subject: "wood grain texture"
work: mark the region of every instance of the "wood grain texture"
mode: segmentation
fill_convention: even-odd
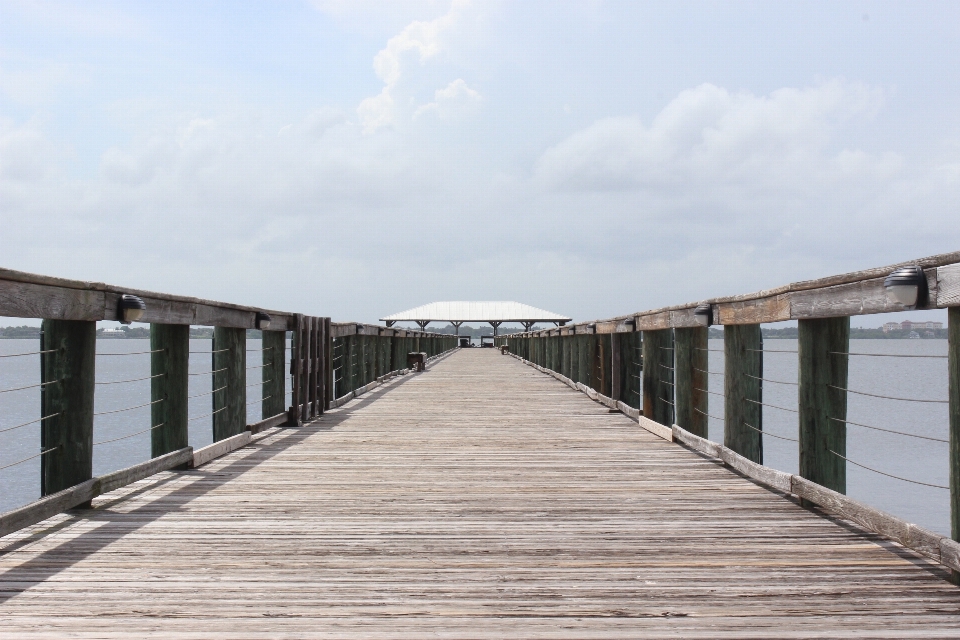
[[[642,353],[643,357],[642,382],[643,415],[662,425],[673,424],[674,418],[673,339],[673,331],[669,329],[642,332]]]
[[[88,321],[60,320],[45,320],[42,324],[41,351],[51,351],[40,356],[42,383],[56,382],[42,388],[40,417],[45,417],[41,423],[41,451],[50,451],[41,457],[41,495],[50,495],[92,478],[96,345],[96,323]]]
[[[727,325],[756,324],[767,322],[776,322],[790,319],[791,315],[790,299],[788,295],[778,295],[767,298],[720,303],[715,306],[720,324]]]
[[[798,376],[799,470],[801,476],[840,493],[846,493],[846,462],[841,456],[847,456],[846,441],[847,393],[840,390],[848,388],[848,374],[850,323],[849,317],[799,320],[798,325],[798,352],[799,372]]]
[[[724,328],[724,445],[754,462],[763,464],[762,414],[762,387],[763,369],[762,336],[760,325],[736,325]]]
[[[286,331],[263,331],[261,344],[263,368],[261,370],[261,419],[267,419],[281,413],[285,410],[286,379]]]
[[[13,317],[95,321],[104,319],[104,293],[97,291],[86,291],[70,289],[65,291],[43,285],[7,281],[0,279],[0,315]]]
[[[207,463],[226,454],[241,448],[249,444],[252,436],[252,431],[244,431],[243,433],[228,437],[196,450],[192,452],[191,467],[198,467]]]
[[[937,286],[936,307],[945,307],[960,306],[960,263],[941,267],[936,270],[937,276]]]
[[[151,368],[151,385],[151,401],[156,403],[151,406],[151,425],[156,427],[151,432],[151,453],[153,457],[161,456],[188,446],[188,404],[190,327],[186,325],[162,324],[151,324],[150,330]]]
[[[705,326],[694,328],[679,328],[674,330],[675,362],[675,373],[676,422],[685,429],[699,436],[706,437],[708,433],[709,394],[705,391],[708,387],[708,360],[708,330]]]
[[[948,312],[948,383],[949,405],[949,450],[951,523],[952,538],[960,541],[960,307],[951,307]]]
[[[212,390],[219,390],[212,394],[213,428],[213,441],[219,441],[243,433],[246,425],[246,330],[219,326],[214,329],[211,354],[212,362]]]
[[[583,638],[955,637],[960,634],[960,593],[935,563],[853,525],[822,517],[698,454],[649,434],[632,422],[516,360],[489,349],[464,349],[434,363],[425,374],[404,376],[299,429],[278,429],[252,444],[189,472],[161,474],[95,500],[93,511],[59,516],[0,541],[0,625],[5,637],[306,638],[421,638],[429,636]]]

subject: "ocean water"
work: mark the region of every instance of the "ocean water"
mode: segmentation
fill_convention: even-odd
[[[847,423],[847,456],[849,460],[882,472],[907,479],[946,487],[949,483],[948,444],[860,427]],[[947,360],[943,358],[880,357],[850,355],[848,389],[877,395],[944,401],[948,398]],[[949,491],[891,478],[849,463],[847,467],[847,495],[934,531],[949,535]],[[945,440],[949,439],[948,405],[944,403],[923,403],[884,399],[849,393],[847,421]],[[763,403],[797,411],[798,368],[797,340],[764,339],[764,379],[794,384],[763,383]],[[798,473],[798,443],[774,436],[796,439],[798,435],[798,415],[789,411],[763,406],[764,464],[791,473]],[[930,339],[878,340],[851,340],[850,353],[939,356],[947,356],[947,341]],[[709,340],[709,371],[723,372],[723,340]],[[723,420],[710,418],[709,435],[711,440],[723,443]],[[723,397],[709,394],[709,415],[723,418]],[[723,392],[723,375],[710,375],[710,391]]]
[[[151,428],[149,406],[116,413],[102,413],[149,403],[150,380],[117,384],[97,384],[95,413],[94,443],[94,474],[100,474],[141,462],[150,457],[150,433],[127,436]],[[892,475],[936,485],[948,485],[948,444],[848,425],[848,459]],[[849,389],[880,395],[936,400],[947,400],[947,361],[943,358],[913,358],[850,356]],[[887,477],[848,463],[848,495],[940,533],[949,534],[949,491]],[[849,394],[848,419],[852,422],[948,440],[948,409],[946,404],[907,402]],[[210,339],[191,340],[190,371],[200,374],[191,377],[189,415],[198,417],[189,423],[189,443],[196,448],[212,442],[211,375]],[[797,409],[797,340],[767,340],[764,344],[764,378],[785,383],[764,382],[763,402],[787,409]],[[763,407],[764,463],[794,474],[798,469],[798,443],[774,437],[797,438],[797,414],[767,406]],[[149,377],[149,354],[112,356],[106,354],[149,351],[149,340],[98,340],[97,383]],[[0,470],[0,512],[31,502],[39,497],[39,458]],[[946,340],[919,340],[852,340],[851,351],[861,353],[946,356]],[[39,389],[0,393],[0,430],[39,418]],[[40,452],[39,422],[0,434],[0,468]],[[0,390],[39,383],[39,356],[0,358]],[[251,369],[247,377],[255,385],[248,388],[248,423],[260,420],[259,369]],[[38,340],[0,340],[0,355],[38,351]],[[710,340],[709,370],[723,372],[723,340]],[[247,367],[261,365],[260,340],[247,340]],[[723,443],[723,420],[709,419],[710,439]],[[723,417],[723,397],[710,394],[708,414]],[[723,392],[723,375],[709,375],[709,391]]]
[[[150,459],[150,407],[146,406],[150,401],[150,380],[104,384],[150,377],[150,354],[150,344],[148,339],[99,339],[97,345],[95,404],[94,445],[93,474],[99,475]],[[40,418],[40,389],[6,392],[2,390],[36,384],[40,381],[39,355],[0,358],[0,468],[35,455],[40,451],[40,422],[7,431],[1,431]],[[190,343],[190,373],[189,389],[189,414],[189,444],[196,448],[212,444],[212,370],[211,339],[192,339]],[[0,470],[0,513],[40,498],[40,458],[34,459]],[[260,386],[262,357],[261,340],[247,339],[247,356],[248,373],[247,404],[248,424],[261,420]],[[0,339],[0,355],[35,352],[39,350],[39,341],[35,339]]]

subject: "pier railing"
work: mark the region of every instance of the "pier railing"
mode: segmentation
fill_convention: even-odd
[[[518,357],[638,419],[649,430],[669,438],[674,430],[715,453],[723,450],[743,462],[741,470],[762,468],[764,435],[795,442],[799,453],[799,480],[810,496],[833,496],[816,503],[855,504],[841,515],[872,513],[868,520],[886,523],[880,532],[903,531],[892,537],[960,570],[960,546],[938,543],[944,538],[845,498],[848,464],[932,491],[949,491],[952,540],[960,540],[960,251],[889,266],[797,283],[756,293],[711,299],[556,328],[501,337],[497,341]],[[854,352],[850,345],[850,316],[936,308],[948,309],[948,355],[928,355]],[[905,476],[853,459],[847,455],[847,427],[935,443],[949,462],[949,485]],[[930,357],[948,361],[948,398],[916,398],[902,393],[884,394],[868,389],[853,389],[848,382],[850,358],[882,358],[894,364],[900,358]],[[869,424],[847,421],[847,405],[850,394],[906,403],[949,408],[943,435],[913,433],[898,424]],[[796,380],[774,380],[764,374],[764,355],[780,356],[780,349],[764,349],[761,324],[797,320]],[[763,430],[764,409],[796,415],[797,434],[776,434]],[[795,409],[764,401],[764,384],[795,386],[797,395]],[[709,369],[708,326],[723,326],[723,371]],[[709,418],[723,424],[723,444],[707,443]],[[722,416],[710,412],[710,396],[723,398]],[[786,475],[779,488],[790,492],[789,475],[769,469],[756,473]]]
[[[11,358],[40,357],[40,377],[31,384],[0,388],[2,400],[31,390],[40,392],[40,411],[34,420],[9,425],[0,413],[0,443],[29,429],[40,429],[40,451],[0,466],[0,486],[6,485],[4,472],[39,457],[42,499],[0,515],[0,536],[69,509],[86,504],[96,496],[164,470],[200,464],[250,442],[251,434],[280,425],[299,426],[394,376],[408,371],[407,353],[424,351],[429,359],[457,347],[455,336],[363,324],[331,322],[330,318],[51,277],[0,269],[0,316],[42,319],[38,349],[0,356],[0,367]],[[97,353],[97,321],[126,319],[150,324],[150,347],[143,353]],[[131,467],[93,478],[93,448],[150,432],[151,458]],[[94,403],[97,386],[147,381],[150,385],[150,400],[118,410],[96,413]],[[104,413],[117,413],[150,407],[150,424],[133,427],[121,437],[97,441],[93,418]],[[98,359],[150,354],[150,374],[126,380],[97,381]],[[188,445],[188,422],[200,418],[211,419],[213,444],[197,451]],[[213,327],[210,351],[190,351],[191,326]],[[247,366],[247,330],[260,329],[262,338],[259,365]],[[189,380],[196,375],[209,375],[211,390],[190,397]],[[188,413],[189,400],[210,397],[210,412],[191,418]],[[210,369],[193,373],[189,367],[191,352],[210,359]],[[248,425],[248,406],[261,404],[261,420]],[[248,401],[248,393],[260,396]]]

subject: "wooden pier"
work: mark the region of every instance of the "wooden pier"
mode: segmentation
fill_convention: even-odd
[[[947,581],[948,569],[857,525],[799,505],[796,498],[753,481],[711,457],[650,434],[634,421],[516,359],[490,349],[465,349],[435,359],[426,372],[396,378],[298,427],[271,427],[253,436],[251,444],[192,470],[162,472],[93,499],[93,509],[73,510],[0,538],[0,636],[101,638],[456,637],[651,637],[723,638],[816,637],[960,637],[960,590]]]

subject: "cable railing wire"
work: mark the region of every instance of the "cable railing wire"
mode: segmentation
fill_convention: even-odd
[[[60,444],[56,446],[51,448],[43,451],[41,453],[28,457],[7,465],[0,467],[0,470],[2,470],[15,466],[46,454],[59,448]]]
[[[212,354],[226,352],[232,350],[228,348],[223,349],[207,351],[189,351],[189,353],[196,354]]]
[[[96,353],[96,357],[105,356],[126,356],[137,355],[150,354],[162,352],[166,351],[168,349],[164,348],[155,350],[134,352],[118,353]]]
[[[257,382],[247,385],[246,384],[246,388],[250,388],[250,387],[262,385],[273,381],[272,379],[270,380]]]
[[[831,352],[829,354],[838,355],[868,356],[871,357],[891,357],[914,358],[948,359],[948,355],[935,355],[913,354],[892,354],[886,353],[882,354],[855,352]]]
[[[24,423],[14,426],[0,429],[0,433],[10,431],[34,424],[53,417],[60,415],[60,411],[56,413],[52,414]]]
[[[4,358],[25,356],[42,354],[51,353],[58,351],[57,349],[51,349],[47,350],[44,350],[33,352],[20,353],[16,354],[12,354],[0,355],[0,358]]]
[[[714,416],[702,411],[695,407],[693,407],[693,410],[703,415],[717,420],[724,421],[724,418],[722,418]]]
[[[224,368],[216,370],[200,372],[192,373],[188,373],[189,376],[202,375],[213,374],[225,371],[229,368],[228,367],[224,367]]]
[[[54,380],[47,382],[15,388],[4,389],[0,390],[0,393],[14,392],[17,391],[26,390],[34,388],[42,388],[42,387],[61,382],[61,380]]]
[[[948,400],[923,399],[907,398],[898,397],[874,394],[842,388],[832,385],[826,385],[829,387],[838,390],[854,394],[878,398],[913,402],[944,404],[949,404]]]
[[[759,429],[749,424],[744,421],[743,424],[745,426],[764,435],[767,435],[776,438],[793,442],[799,443],[799,440],[782,436],[779,436],[770,432]]]
[[[753,376],[749,374],[744,374],[745,376],[754,379],[772,383],[797,386],[800,384],[798,383],[794,382],[776,381],[778,380],[766,379],[761,377]]]
[[[161,423],[147,429],[120,437],[108,440],[93,443],[93,446],[97,446],[110,443],[115,442],[126,439],[152,431],[160,427],[164,426],[165,423]]]
[[[714,375],[725,375],[725,373],[723,372],[715,372],[707,370],[705,370],[694,367],[694,370],[704,373]]]
[[[846,420],[843,420],[828,416],[828,419],[846,424],[850,424],[861,427],[911,437],[945,443],[949,443],[949,440],[904,432],[867,425]]]
[[[124,380],[114,381],[107,381],[95,382],[96,385],[106,385],[126,383],[148,380],[160,377],[166,376],[166,373],[162,373],[151,376],[141,378]]]
[[[122,409],[108,411],[96,413],[93,414],[94,416],[105,415],[129,411],[157,404],[166,400],[166,398],[162,398],[157,400],[144,404],[126,408]]]
[[[705,389],[698,388],[694,388],[694,390],[703,392],[723,397],[725,395],[717,392],[713,392]]]
[[[198,419],[212,416],[223,411],[229,407],[223,407],[209,414],[205,414],[188,418],[188,422]]]
[[[831,453],[851,464],[873,472],[882,475],[899,480],[914,484],[940,489],[949,490],[949,486],[938,485],[914,480],[883,472],[865,465],[856,462],[844,456],[837,453],[830,449],[827,450]]]
[[[799,413],[798,410],[791,409],[770,404],[760,402],[747,398],[743,398],[748,402],[759,405],[773,408],[794,413]]]
[[[749,348],[745,351],[764,353],[793,353],[795,354],[799,352],[796,350],[783,350],[761,349],[753,349]]]
[[[658,396],[658,399],[672,406],[675,406],[674,403],[667,400],[663,398]]]
[[[223,385],[225,386],[215,389],[191,396],[188,396],[187,399],[192,399],[209,395],[227,389],[227,385]]]

